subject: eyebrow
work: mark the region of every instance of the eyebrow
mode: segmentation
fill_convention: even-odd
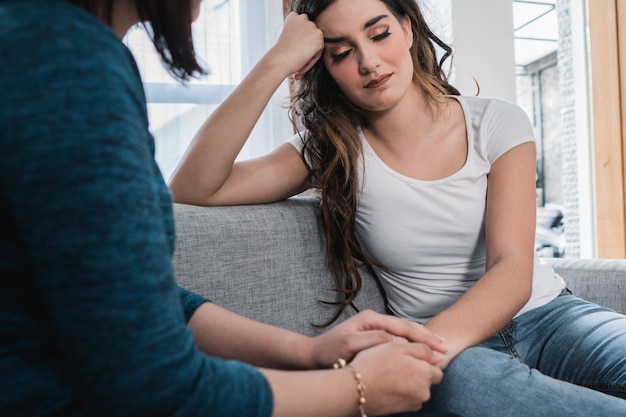
[[[381,20],[388,17],[388,15],[380,15],[378,16],[373,18],[367,21],[363,26],[363,30],[365,30],[379,22]],[[325,36],[324,41],[326,43],[339,43],[343,42],[347,40],[347,37],[344,36],[342,37],[326,38]]]

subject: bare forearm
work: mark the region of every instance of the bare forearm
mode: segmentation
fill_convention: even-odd
[[[230,359],[240,360],[257,366],[281,369],[307,369],[315,367],[316,362],[312,355],[310,338],[297,333],[251,320],[211,303],[205,303],[199,307],[189,321],[189,325],[199,349],[209,355]]]
[[[290,417],[296,415],[303,417],[326,416],[351,417],[357,414],[357,404],[358,397],[354,377],[347,371],[326,370],[301,372],[285,372],[270,370],[262,370],[271,385],[274,396],[274,408],[273,417]]]
[[[266,325],[250,320],[210,303],[206,303],[199,307],[189,323],[198,347],[207,354],[227,359],[237,359],[266,369],[261,369],[271,386],[274,397],[274,417],[291,416],[316,416],[320,415],[337,416],[353,416],[356,412],[358,399],[354,377],[347,371],[320,370],[316,371],[286,371],[267,368],[310,368],[306,358],[306,337],[289,331]]]
[[[409,410],[416,410],[429,398],[430,386],[441,381],[442,372],[438,365],[443,347],[440,339],[420,325],[394,317],[365,311],[360,313],[319,336],[311,338],[289,331],[250,320],[210,303],[205,303],[196,310],[189,323],[198,347],[207,354],[229,359],[236,359],[263,367],[262,371],[271,385],[274,397],[274,416],[351,416],[356,414],[361,394],[357,389],[357,377],[348,369],[334,370],[328,369],[340,358],[346,359],[359,373],[365,388],[366,410],[369,415],[380,415]],[[286,371],[266,368],[311,368],[321,366],[325,370],[303,371]]]
[[[361,352],[350,363],[352,370],[347,369],[298,372],[263,371],[271,385],[274,393],[274,416],[348,416],[361,415],[357,411],[360,397],[364,398],[365,411],[369,415],[384,415],[411,410],[418,410],[429,397],[431,385],[441,381],[442,371],[434,362],[433,352],[428,346],[418,343],[405,343],[383,343]],[[357,380],[363,385],[357,390]]]
[[[377,345],[385,344],[398,339],[426,345],[433,351],[437,362],[447,350],[441,339],[426,328],[410,321],[370,311],[364,311],[337,325],[316,337],[307,337],[298,333],[250,320],[211,303],[205,303],[199,307],[189,321],[189,326],[194,334],[195,341],[201,350],[208,354],[228,359],[242,360],[263,367],[286,369],[328,368],[339,358],[350,360],[359,352]]]
[[[170,187],[176,201],[201,204],[201,197],[211,196],[223,185],[231,171],[234,162],[271,97],[287,75],[279,62],[269,53],[261,60],[228,98],[219,106],[198,131],[180,164],[172,176]]]
[[[452,306],[437,315],[425,324],[429,329],[444,337],[452,358],[466,348],[481,342],[497,332],[509,322],[527,301],[530,296],[532,284],[532,270],[525,262],[516,264],[513,259],[509,262],[500,262],[492,268]]]
[[[304,14],[291,13],[286,17],[284,28],[275,45],[268,51],[231,95],[225,100],[200,129],[171,180],[170,185],[175,201],[201,205],[244,203],[259,201],[271,201],[285,197],[302,188],[306,173],[296,180],[297,184],[289,183],[274,193],[279,197],[255,196],[247,201],[232,197],[240,192],[253,192],[257,185],[251,180],[256,173],[245,167],[233,164],[236,158],[271,97],[287,76],[300,77],[314,65],[321,55],[324,45],[322,31]],[[271,181],[284,175],[284,173],[271,173],[267,178]],[[221,197],[214,195],[219,191],[226,196]],[[259,166],[253,164],[253,168],[258,170]]]
[[[476,344],[495,334],[513,318],[528,300],[531,294],[533,275],[535,216],[535,185],[534,181],[536,160],[534,143],[527,142],[511,149],[494,162],[488,177],[486,221],[486,273],[453,305],[433,318],[426,326],[446,339],[452,357],[468,347]]]

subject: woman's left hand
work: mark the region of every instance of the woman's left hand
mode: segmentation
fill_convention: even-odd
[[[339,324],[321,335],[311,338],[311,350],[310,354],[317,367],[325,368],[330,367],[339,357],[350,361],[358,352],[379,344],[393,342],[411,342],[427,344],[435,353],[435,364],[446,361],[446,355],[447,349],[443,340],[431,331],[420,324],[396,317],[377,313],[368,309]]]

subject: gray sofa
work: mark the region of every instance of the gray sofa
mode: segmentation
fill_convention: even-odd
[[[336,307],[319,302],[335,300],[332,277],[326,268],[325,245],[318,208],[319,202],[315,197],[295,197],[278,203],[262,205],[221,207],[199,207],[179,204],[175,205],[177,240],[174,263],[178,284],[207,297],[216,303],[250,318],[310,335],[319,334],[322,330],[312,325],[325,322],[332,317]],[[577,295],[620,312],[626,313],[626,260],[549,259],[559,274],[565,278],[570,289]],[[362,290],[355,303],[358,308],[385,312],[384,295],[372,274],[364,268]],[[341,319],[351,316],[354,311],[346,311]]]

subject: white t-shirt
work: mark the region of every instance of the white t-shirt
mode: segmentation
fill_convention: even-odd
[[[451,305],[485,273],[485,219],[487,180],[491,164],[507,151],[520,144],[534,141],[533,129],[525,113],[516,105],[499,99],[476,97],[455,97],[459,102],[465,115],[468,145],[467,160],[461,169],[447,178],[431,181],[422,181],[405,176],[388,167],[376,154],[361,132],[364,162],[361,171],[362,188],[357,205],[356,234],[364,252],[385,267],[374,268],[385,290],[390,308],[396,315],[417,321],[424,322]],[[544,304],[556,297],[566,285],[551,267],[535,255],[532,297],[517,315]],[[289,141],[299,150],[302,148],[301,136],[297,135]]]

